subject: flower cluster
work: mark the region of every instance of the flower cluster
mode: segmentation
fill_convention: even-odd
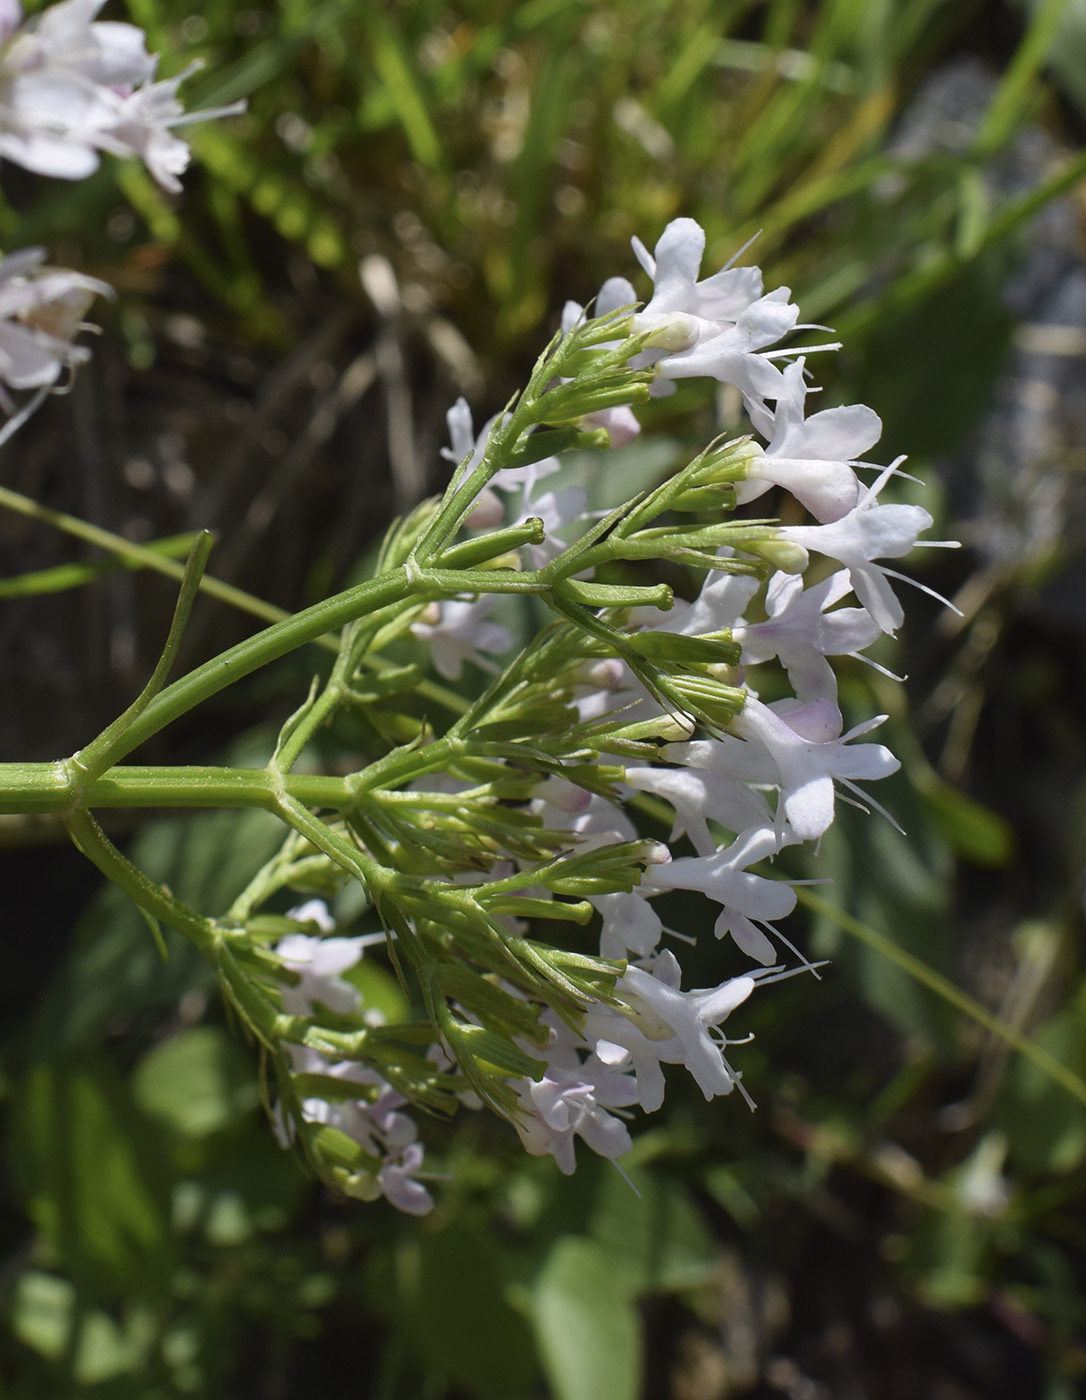
[[[243,104],[186,115],[177,96],[179,86],[194,68],[165,81],[153,81],[158,59],[147,52],[143,31],[127,23],[95,21],[105,0],[63,0],[25,22],[18,0],[2,0],[0,7],[0,155],[36,173],[68,179],[82,179],[98,168],[100,151],[140,158],[163,188],[176,192],[189,159],[189,146],[172,132],[179,125],[241,111]]]
[[[4,384],[17,389],[36,389],[56,383],[64,368],[76,366],[89,358],[89,350],[72,342],[93,296],[111,294],[111,288],[98,280],[70,270],[44,266],[45,249],[29,248],[0,259],[0,406],[10,413],[15,409],[3,388]]]
[[[876,413],[860,404],[807,412],[807,356],[830,345],[780,346],[800,325],[786,287],[765,295],[757,268],[730,268],[698,281],[705,234],[686,218],[666,228],[652,255],[634,243],[654,290],[640,310],[629,282],[611,278],[589,315],[570,304],[562,321],[575,372],[556,370],[539,395],[553,432],[516,438],[513,408],[475,434],[463,400],[448,414],[455,473],[447,500],[462,494],[460,557],[494,558],[493,581],[426,601],[404,623],[440,677],[456,681],[471,664],[493,679],[444,737],[413,742],[359,776],[359,814],[346,823],[364,866],[360,875],[399,950],[419,971],[431,1024],[441,1033],[429,1061],[448,1067],[447,1100],[489,1103],[512,1122],[530,1154],[552,1154],[563,1173],[575,1169],[574,1138],[612,1160],[630,1149],[630,1110],[657,1111],[665,1099],[664,1065],[684,1065],[707,1100],[744,1088],[728,1056],[727,1023],[758,987],[813,969],[777,927],[796,907],[795,890],[766,867],[785,848],[819,841],[833,821],[837,792],[871,802],[857,785],[890,775],[899,762],[882,744],[861,741],[885,716],[844,729],[832,657],[859,655],[903,618],[885,560],[905,555],[932,520],[922,507],[880,501],[897,462],[865,485],[859,474],[882,429]],[[586,511],[586,491],[563,480],[561,455],[540,450],[553,443],[629,442],[638,430],[631,404],[693,376],[709,376],[740,390],[753,436],[710,448],[663,487],[602,520]],[[717,940],[729,939],[752,967],[706,988],[688,988],[661,909],[678,889],[706,897]],[[701,590],[671,607],[670,590],[594,583],[599,561],[654,556],[702,568]],[[489,614],[502,587],[537,591],[562,618],[511,661],[512,633]],[[395,1150],[372,1126],[383,1089],[369,1108],[304,1100],[303,1116],[341,1126],[370,1153]],[[790,492],[816,523],[784,526],[729,518],[729,512],[774,487]],[[530,939],[533,916],[599,922],[598,952],[558,950]],[[669,844],[643,840],[634,817],[642,805],[671,813]],[[343,940],[330,940],[315,952],[333,967]],[[655,524],[685,511],[701,517],[692,525]],[[284,1002],[310,994],[306,971]],[[400,1189],[382,1184],[386,1197],[411,1209]]]
[[[327,1084],[324,1097],[311,1094],[300,1099],[295,1112],[304,1123],[333,1128],[359,1146],[367,1166],[342,1173],[336,1183],[349,1194],[368,1201],[383,1196],[404,1213],[426,1214],[434,1204],[427,1189],[415,1179],[424,1155],[414,1120],[400,1111],[408,1101],[375,1071],[352,1060],[333,1061],[309,1047],[290,1045],[291,1068],[299,1084],[333,1080],[343,1095],[329,1102]],[[307,1017],[322,1008],[345,1017],[360,1013],[364,1021],[380,1024],[380,1017],[363,1009],[360,993],[341,976],[360,960],[367,939],[335,937],[335,924],[324,901],[314,899],[289,912],[288,917],[303,925],[316,925],[319,937],[297,932],[281,939],[275,950],[283,968],[297,976],[297,983],[283,988],[284,1010]],[[281,1117],[277,1124],[284,1147],[292,1141],[293,1120]]]
[[[412,1106],[440,1115],[485,1105],[513,1123],[527,1151],[574,1171],[576,1138],[611,1160],[629,1151],[631,1110],[658,1111],[666,1093],[665,1066],[684,1066],[707,1100],[744,1089],[725,1027],[758,987],[813,969],[778,927],[796,906],[795,889],[765,868],[785,848],[820,841],[834,819],[836,797],[898,768],[885,746],[861,741],[884,717],[844,730],[832,657],[857,656],[903,621],[890,567],[932,522],[923,508],[880,500],[899,463],[859,476],[882,428],[876,413],[860,404],[808,411],[808,357],[837,346],[794,342],[804,325],[786,287],[765,293],[758,268],[729,266],[699,281],[706,235],[691,219],[669,223],[651,255],[637,239],[633,249],[653,288],[643,304],[624,277],[607,280],[589,312],[572,302],[523,393],[476,435],[463,400],[449,412],[453,476],[441,502],[426,502],[389,532],[375,576],[202,667],[201,695],[290,650],[342,626],[335,666],[285,725],[266,770],[194,778],[198,795],[248,792],[251,805],[274,809],[290,833],[221,921],[195,912],[131,867],[81,806],[91,781],[110,771],[123,789],[124,759],[187,692],[181,681],[153,699],[161,680],[73,760],[80,791],[57,795],[76,842],[146,910],[194,939],[211,960],[227,1000],[260,1044],[277,1089],[271,1112],[277,1132],[341,1192],[421,1215],[432,1208]],[[162,82],[138,27],[96,20],[104,0],[61,0],[27,22],[17,0],[0,0],[0,156],[39,173],[75,180],[96,170],[102,152],[136,157],[172,192],[190,156],[175,128],[240,107],[185,115],[176,93],[189,71]],[[732,386],[746,408],[751,434],[712,445],[657,488],[598,513],[565,468],[565,452],[627,445],[641,432],[634,406],[699,376]],[[110,290],[91,277],[46,266],[41,248],[0,258],[0,404],[13,414],[6,437],[86,351],[72,342],[91,297]],[[715,934],[751,965],[706,987],[688,987],[664,917],[675,890],[707,899]],[[355,715],[365,756],[353,773],[317,777],[291,772],[317,731],[342,707]],[[393,1025],[359,994],[366,945],[380,945],[398,977],[403,1017]],[[322,897],[276,913],[277,898],[336,894],[350,880],[374,931],[344,938]],[[677,603],[669,585],[616,583],[650,560],[699,570],[696,596]],[[733,514],[774,488],[790,493],[815,523],[780,525]],[[552,614],[520,650],[494,599],[506,593]],[[178,626],[199,583],[207,541],[189,559]],[[582,930],[561,943],[534,937],[540,919]],[[639,813],[668,818],[668,843],[643,836]],[[466,666],[483,672],[482,693],[462,692]],[[17,414],[4,388],[39,391]],[[444,726],[419,700],[454,714]]]
[[[161,186],[176,193],[189,160],[189,147],[173,130],[187,123],[241,112],[244,102],[186,115],[176,93],[194,66],[170,80],[154,81],[158,58],[147,52],[143,31],[131,24],[95,20],[105,0],[63,0],[26,21],[18,0],[0,0],[0,156],[36,173],[73,180],[86,177],[98,169],[100,152],[141,159]],[[10,414],[15,408],[5,389],[42,389],[56,383],[63,371],[87,360],[89,351],[72,343],[93,296],[112,291],[100,281],[66,269],[44,267],[45,250],[30,247],[0,259],[0,407]]]

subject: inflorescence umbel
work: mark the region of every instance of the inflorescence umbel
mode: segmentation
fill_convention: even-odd
[[[868,735],[882,716],[844,731],[832,658],[859,655],[903,621],[890,567],[932,522],[922,507],[879,501],[898,464],[858,475],[882,428],[876,413],[860,404],[807,412],[809,355],[838,348],[810,338],[785,287],[764,294],[758,268],[730,266],[698,281],[706,235],[691,219],[666,227],[653,254],[633,243],[653,291],[643,304],[625,278],[610,278],[589,310],[571,303],[523,392],[477,434],[463,400],[449,411],[451,479],[442,499],[425,502],[390,530],[373,577],[275,625],[166,685],[199,586],[211,539],[195,545],[162,661],[140,698],[77,755],[56,764],[0,764],[0,811],[60,813],[78,846],[146,912],[192,939],[211,961],[227,1004],[261,1051],[267,1104],[276,1133],[340,1191],[421,1215],[432,1207],[415,1109],[439,1116],[486,1106],[513,1124],[527,1150],[574,1170],[576,1138],[611,1160],[628,1151],[635,1114],[661,1108],[667,1065],[684,1065],[707,1100],[744,1088],[728,1051],[730,1018],[758,988],[811,967],[776,928],[796,905],[795,889],[766,866],[785,847],[818,842],[834,820],[836,793],[894,772],[898,760]],[[103,151],[138,155],[169,189],[186,163],[176,79],[158,83],[138,28],[94,21],[101,0],[64,0],[27,25],[13,0],[0,0],[0,156],[66,179],[88,174]],[[224,914],[191,910],[117,851],[91,814],[97,806],[259,806],[283,820],[286,840]],[[285,724],[265,768],[141,768],[122,761],[179,715],[287,651],[336,636],[336,659]],[[566,454],[624,446],[640,433],[634,407],[694,376],[729,384],[745,406],[751,433],[713,443],[655,488],[596,510],[563,470]],[[90,299],[106,288],[89,277],[45,267],[39,249],[0,261],[0,389],[46,391],[88,353],[71,342]],[[704,988],[686,988],[677,950],[690,933],[663,925],[669,891],[704,895],[718,940],[731,939],[750,969]],[[352,771],[336,776],[312,772],[313,738],[341,712],[352,715]],[[735,513],[773,488],[788,492],[816,523],[784,525]],[[535,625],[519,647],[493,604],[510,594],[535,609]],[[688,602],[654,579],[656,563],[689,566],[704,582]],[[667,842],[645,836],[644,811],[671,824]],[[540,920],[569,930],[559,942],[541,935]],[[450,689],[468,666],[479,684]]]
[[[410,1102],[441,1112],[484,1103],[510,1120],[530,1154],[552,1154],[563,1172],[574,1171],[576,1138],[609,1159],[630,1149],[631,1110],[657,1111],[665,1096],[664,1064],[684,1065],[708,1100],[743,1086],[728,1056],[727,1020],[758,987],[810,967],[775,928],[796,906],[795,890],[763,865],[786,846],[819,841],[834,819],[835,790],[891,774],[899,763],[883,745],[860,741],[884,716],[844,732],[832,657],[860,654],[903,618],[884,563],[906,553],[932,521],[923,508],[878,500],[897,463],[864,485],[856,470],[881,433],[877,414],[859,404],[807,413],[806,355],[836,346],[778,347],[799,320],[786,288],[764,294],[757,268],[728,268],[698,282],[705,234],[686,218],[666,228],[653,255],[634,244],[654,291],[643,307],[626,280],[607,281],[590,312],[571,303],[526,392],[476,436],[463,400],[448,413],[455,474],[442,504],[426,504],[391,535],[383,566],[468,566],[474,581],[365,625],[378,651],[410,633],[417,658],[397,674],[355,667],[349,685],[373,692],[409,686],[429,669],[454,681],[468,663],[494,678],[442,733],[426,727],[352,778],[353,805],[336,828],[384,930],[375,937],[400,971],[413,970],[427,1017],[398,1029],[371,1015],[343,975],[374,937],[338,938],[327,904],[312,901],[292,911],[298,927],[267,952],[299,977],[280,997],[312,1027],[356,1036],[351,1053],[293,1040],[280,1067],[279,1121],[344,1190],[420,1212],[430,1207]],[[606,513],[588,512],[583,488],[552,485],[568,448],[629,442],[640,430],[631,406],[690,376],[709,376],[738,389],[756,435],[713,444],[661,486]],[[700,891],[716,909],[715,937],[731,938],[752,968],[708,988],[684,989],[682,967],[656,898],[672,890]],[[610,563],[667,559],[705,571],[696,598],[676,602],[666,587],[596,581]],[[489,615],[497,593],[535,592],[554,617],[517,655],[509,631]],[[302,832],[275,880],[312,893],[315,871],[338,885],[348,864],[327,846],[323,864]],[[791,493],[818,523],[784,527],[732,513],[776,485]],[[668,813],[676,849],[641,835],[635,814],[646,799]],[[531,937],[534,918],[567,921],[577,933],[560,949]],[[362,655],[361,631],[346,643],[348,656]],[[820,556],[813,583],[803,580],[811,556]]]
[[[666,228],[652,256],[635,244],[654,291],[640,310],[628,282],[608,281],[591,311],[571,304],[524,391],[477,435],[462,400],[448,414],[455,470],[443,499],[426,502],[390,531],[373,579],[267,632],[148,698],[69,763],[82,798],[69,822],[77,843],[146,908],[199,942],[216,968],[225,995],[264,1052],[268,1105],[278,1134],[342,1192],[421,1214],[431,1207],[414,1108],[440,1115],[486,1106],[511,1122],[527,1150],[574,1170],[575,1138],[612,1160],[629,1150],[635,1109],[653,1113],[665,1099],[664,1065],[685,1065],[707,1100],[744,1088],[728,1051],[730,1017],[758,988],[811,967],[776,928],[796,905],[795,889],[766,866],[784,847],[818,842],[834,819],[835,793],[893,773],[899,763],[883,745],[863,740],[882,716],[844,732],[832,657],[860,655],[903,617],[884,560],[905,555],[932,521],[920,506],[879,502],[895,463],[864,484],[856,471],[880,434],[879,418],[863,405],[807,412],[806,357],[825,345],[778,348],[799,320],[785,288],[764,295],[756,268],[729,268],[698,282],[704,232],[683,218]],[[107,774],[110,803],[162,783],[179,803],[187,770],[135,770],[118,763],[151,733],[228,681],[339,625],[337,660],[286,724],[266,770],[202,770],[192,801],[269,806],[291,829],[281,851],[218,920],[180,906],[115,852],[90,816]],[[715,441],[661,485],[601,512],[561,476],[563,453],[628,441],[639,431],[632,407],[691,375],[711,376],[738,389],[754,431],[734,441]],[[730,938],[751,967],[710,987],[685,988],[677,940],[659,912],[676,889],[706,896],[718,939]],[[361,716],[366,760],[341,779],[299,771],[310,740],[341,709]],[[664,583],[624,583],[639,560],[689,565],[705,580],[694,598],[678,602]],[[787,526],[734,513],[775,486],[791,493],[817,523]],[[521,649],[491,608],[502,594],[538,599],[541,622]],[[399,977],[401,1016],[367,1000],[368,966]],[[645,836],[637,813],[646,807],[670,821],[670,844]],[[448,690],[468,665],[481,677],[473,699]],[[539,919],[569,927],[560,945],[537,935]]]

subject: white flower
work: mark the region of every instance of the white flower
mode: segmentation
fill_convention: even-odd
[[[661,920],[649,901],[636,891],[596,896],[590,901],[602,916],[601,943],[601,956],[608,959],[625,959],[630,951],[640,957],[647,957],[655,950],[662,932]]]
[[[387,1159],[377,1175],[377,1180],[386,1199],[395,1207],[405,1213],[418,1216],[427,1214],[433,1207],[433,1200],[429,1191],[413,1178],[422,1166],[424,1152],[421,1144],[413,1143],[398,1154]]]
[[[699,636],[729,630],[741,624],[743,612],[760,586],[760,580],[749,575],[733,574],[720,569],[708,575],[697,597],[691,602],[677,599],[670,611],[662,613],[655,609],[637,609],[631,618],[657,630],[691,636]],[[730,557],[730,553],[722,552],[722,557]]]
[[[115,123],[110,132],[110,143],[102,147],[121,155],[135,155],[142,159],[151,174],[163,188],[175,193],[181,190],[179,177],[186,170],[191,153],[186,142],[172,133],[171,128],[243,110],[241,106],[209,110],[186,114],[177,94],[180,84],[200,66],[194,64],[172,79],[145,84],[121,100]]]
[[[370,1172],[359,1173],[345,1184],[348,1193],[370,1201],[382,1194],[399,1210],[416,1215],[427,1214],[434,1204],[428,1191],[413,1178],[423,1164],[424,1148],[417,1142],[418,1128],[408,1115],[400,1111],[407,1101],[375,1071],[355,1061],[330,1062],[316,1051],[292,1044],[289,1048],[294,1074],[323,1075],[378,1091],[375,1097],[331,1101],[313,1096],[304,1099],[300,1108],[305,1121],[334,1127],[356,1141],[368,1155],[382,1163],[375,1176]],[[294,1137],[289,1127],[283,1123],[282,1105],[272,1122],[282,1146],[288,1147]],[[343,944],[351,940],[326,940]]]
[[[465,660],[486,667],[478,653],[501,654],[513,646],[513,637],[506,627],[485,620],[494,601],[489,595],[472,600],[452,599],[430,605],[419,619],[410,626],[415,637],[431,642],[434,667],[445,679],[455,680],[460,677]]]
[[[784,666],[800,701],[837,697],[836,676],[825,658],[830,655],[856,655],[878,638],[882,629],[865,609],[846,608],[827,611],[852,589],[849,573],[840,571],[810,588],[804,590],[802,576],[777,573],[771,578],[766,591],[767,621],[735,629],[734,640],[741,642],[744,665],[757,665],[776,655]]]
[[[787,883],[752,874],[745,868],[773,854],[786,842],[773,827],[760,827],[744,832],[729,846],[706,856],[677,859],[666,865],[650,868],[642,882],[643,889],[697,889],[723,907],[713,930],[719,939],[730,933],[738,947],[749,956],[766,965],[775,961],[776,954],[772,943],[757,924],[769,925],[793,912],[796,902],[795,892]]]
[[[580,518],[583,514],[587,501],[587,493],[580,487],[567,487],[557,490],[549,490],[533,498],[534,489],[537,483],[535,479],[524,486],[521,511],[514,524],[522,524],[534,516],[542,521],[546,538],[541,545],[526,545],[523,549],[532,569],[541,569],[566,548],[567,542],[560,538],[557,532]]]
[[[681,970],[670,951],[658,956],[652,973],[631,966],[616,985],[615,991],[627,1005],[627,1015],[599,1007],[586,1015],[586,1034],[603,1064],[634,1070],[641,1107],[649,1113],[661,1107],[664,1094],[663,1063],[685,1064],[707,1100],[730,1093],[740,1080],[724,1058],[723,1049],[727,1042],[722,1033],[713,1034],[730,1013],[750,996],[763,972],[728,979],[715,988],[681,992]]]
[[[357,1009],[360,999],[357,991],[338,976],[359,962],[364,944],[364,937],[344,938],[312,937],[302,934],[287,934],[276,946],[277,955],[286,968],[299,975],[300,981],[294,985],[282,985],[283,1008],[290,1014],[307,1015],[318,1004],[339,1015],[349,1015]]]
[[[90,351],[71,342],[80,325],[82,316],[94,295],[112,295],[108,285],[73,271],[42,266],[46,250],[30,247],[0,259],[0,382],[16,389],[32,389],[55,383],[63,369],[88,360]]]
[[[750,696],[732,725],[736,732],[752,742],[764,746],[778,772],[781,792],[778,820],[784,815],[799,841],[816,840],[831,826],[834,816],[834,778],[855,790],[855,779],[879,779],[895,772],[901,764],[885,746],[875,744],[849,745],[851,741],[883,723],[887,716],[878,716],[859,725],[839,737],[830,737],[840,731],[840,713],[831,701],[820,700],[779,713]]]
[[[705,244],[705,232],[691,219],[677,219],[666,227],[651,256],[637,238],[632,241],[636,256],[655,283],[653,296],[634,320],[635,332],[653,331],[663,339],[662,350],[651,350],[633,363],[655,363],[658,376],[664,381],[706,375],[737,386],[748,403],[762,404],[766,398],[777,398],[785,384],[780,371],[762,351],[796,328],[799,309],[788,301],[788,288],[781,288],[762,296],[761,272],[756,268],[725,268],[699,283],[697,279]],[[610,301],[633,290],[619,278],[601,292],[601,301]]]
[[[513,1122],[526,1150],[532,1155],[553,1155],[560,1170],[568,1176],[575,1170],[574,1136],[579,1136],[596,1154],[613,1159],[629,1151],[632,1144],[626,1124],[606,1111],[612,1107],[625,1107],[638,1102],[637,1088],[631,1076],[610,1068],[594,1055],[581,1062],[576,1054],[558,1054],[556,1058],[571,1061],[567,1064],[549,1063],[545,1075],[537,1083],[526,1079],[516,1084],[520,1110]]]
[[[181,188],[177,177],[188,165],[189,147],[169,130],[179,125],[242,111],[244,103],[186,115],[177,97],[177,87],[195,68],[163,82],[152,82],[158,60],[146,51],[144,33],[132,24],[94,21],[105,0],[61,0],[18,28],[19,9],[7,0],[7,12],[0,17],[0,37],[7,38],[0,52],[0,155],[38,173],[70,179],[84,178],[98,168],[100,151],[143,158],[154,177],[171,192]]]
[[[545,828],[559,831],[568,830],[573,836],[577,851],[582,853],[601,847],[637,839],[638,831],[622,808],[597,794],[587,794],[587,800],[572,808],[568,805],[557,805],[546,797],[533,800],[532,811],[540,817]]]
[[[861,404],[826,409],[804,418],[806,392],[803,357],[783,370],[783,389],[772,412],[756,402],[750,405],[751,421],[769,443],[763,454],[750,460],[746,479],[735,486],[738,503],[754,500],[775,483],[785,488],[821,522],[838,520],[858,502],[860,486],[851,464],[873,446],[881,435],[882,423],[875,411]]]
[[[470,474],[482,461],[492,431],[505,415],[496,415],[487,421],[476,437],[474,430],[472,413],[467,401],[461,396],[447,412],[446,420],[450,438],[450,447],[441,449],[441,456],[458,467],[467,458],[466,474]],[[536,481],[560,469],[558,458],[551,456],[525,466],[499,470],[491,479],[490,486],[505,491],[523,490],[528,493]]]
[[[674,809],[675,821],[669,840],[686,833],[700,856],[710,856],[716,851],[716,843],[709,831],[706,818],[711,818],[730,831],[739,832],[751,827],[772,824],[772,814],[764,797],[746,784],[707,769],[691,766],[673,768],[660,766],[642,767],[626,766],[626,784],[636,791],[649,792],[664,799]]]
[[[327,936],[335,931],[336,923],[325,901],[314,897],[303,904],[287,911],[287,917],[299,923],[310,923],[315,924],[321,934]]]
[[[863,494],[855,507],[839,520],[817,526],[789,526],[780,528],[778,533],[784,539],[837,560],[848,569],[851,584],[858,598],[884,633],[892,634],[903,620],[903,610],[887,580],[887,575],[897,576],[894,571],[875,563],[876,559],[901,557],[914,547],[921,532],[931,526],[932,518],[922,507],[904,504],[877,504],[878,493],[896,469],[896,463],[884,471]]]

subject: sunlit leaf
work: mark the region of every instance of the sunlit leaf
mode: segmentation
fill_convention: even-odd
[[[592,1240],[564,1235],[555,1242],[534,1285],[532,1316],[544,1369],[557,1400],[634,1400],[640,1392],[640,1331],[637,1313],[624,1279],[607,1252]]]

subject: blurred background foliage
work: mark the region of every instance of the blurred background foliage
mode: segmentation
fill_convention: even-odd
[[[5,250],[35,242],[117,287],[91,367],[0,453],[4,480],[44,504],[144,544],[210,525],[221,534],[212,572],[273,605],[299,607],[358,573],[391,514],[441,484],[445,408],[463,392],[481,421],[519,384],[568,296],[586,302],[609,274],[632,275],[631,233],[651,244],[668,219],[687,213],[706,226],[713,267],[758,235],[751,257],[847,344],[815,366],[829,402],[869,401],[886,420],[885,457],[907,450],[926,486],[900,486],[968,547],[909,566],[959,605],[960,616],[914,594],[904,639],[879,655],[908,685],[854,665],[841,692],[854,719],[882,710],[905,771],[877,793],[909,833],[846,810],[802,875],[830,879],[788,933],[831,964],[820,984],[789,982],[750,1006],[741,1065],[759,1112],[730,1101],[707,1107],[679,1081],[629,1163],[638,1194],[587,1153],[569,1181],[478,1114],[433,1129],[443,1182],[435,1215],[420,1223],[318,1192],[276,1145],[256,1101],[253,1055],[230,1034],[199,958],[177,938],[163,963],[140,918],[43,824],[4,819],[5,915],[0,1376],[11,1397],[295,1399],[331,1392],[390,1400],[848,1399],[1070,1400],[1086,1375],[1086,1103],[857,934],[869,927],[959,986],[1079,1078],[1086,1076],[1086,984],[1080,948],[1086,818],[1084,460],[1086,447],[1085,6],[1078,0],[542,0],[279,1],[128,0],[169,74],[198,59],[189,106],[249,98],[248,115],[191,131],[197,159],[176,202],[127,164],[73,186],[0,170],[0,236]],[[153,665],[173,600],[170,581],[126,568],[52,524],[5,513],[0,518],[4,758],[69,753],[124,706]],[[225,907],[276,840],[264,817],[223,814],[114,825],[142,865],[200,908]],[[252,752],[293,704],[313,659],[301,657],[181,725],[148,761]],[[646,414],[659,436],[608,462],[607,475],[637,483],[738,415],[690,383]],[[205,601],[186,644],[194,662],[252,629],[244,610]],[[718,980],[715,945],[692,956],[694,984]],[[705,909],[677,900],[670,921],[696,929]],[[398,990],[373,979],[363,990],[377,1004]]]

